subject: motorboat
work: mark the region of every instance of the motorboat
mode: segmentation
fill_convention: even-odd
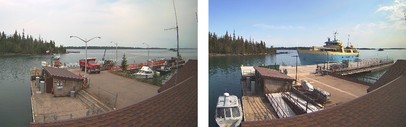
[[[228,94],[230,93],[225,92],[223,96],[219,96],[218,98],[218,102],[216,108],[215,118],[217,123],[220,127],[236,127],[240,125],[243,117],[242,106],[241,108],[241,103],[237,96],[233,95]]]
[[[166,74],[171,72],[171,69],[169,67],[165,66],[161,66],[161,67],[156,69],[156,71],[160,72],[160,74]]]
[[[133,74],[137,77],[135,78],[153,78],[154,74],[153,70],[147,66],[144,66],[136,73]]]
[[[60,54],[53,54],[53,59],[55,60],[59,60],[60,58]]]

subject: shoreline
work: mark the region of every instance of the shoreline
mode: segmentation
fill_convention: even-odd
[[[3,53],[5,54],[1,53],[0,52],[0,56],[28,56],[43,55],[52,55],[50,54],[29,54],[15,53]],[[68,54],[66,53],[57,53],[60,54]]]
[[[209,53],[209,56],[246,56],[261,55],[275,55],[270,53],[255,54],[223,54],[213,53]]]

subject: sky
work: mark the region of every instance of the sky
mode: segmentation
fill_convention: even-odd
[[[46,40],[54,40],[57,46],[61,45],[68,46],[84,46],[85,43],[75,38],[69,38],[69,36],[77,36],[87,40],[98,36],[102,38],[93,40],[88,43],[89,46],[116,46],[110,42],[116,43],[120,46],[137,47],[149,47],[176,48],[176,30],[163,30],[169,28],[174,28],[176,25],[175,14],[172,0],[56,0],[0,0],[0,31],[3,31],[7,34],[13,34],[15,30],[20,33],[24,30],[26,35],[31,35],[36,38],[40,37]],[[180,42],[180,48],[197,48],[197,0],[175,0],[178,21]]]
[[[346,46],[349,39],[355,47],[378,48],[376,47],[391,48],[406,48],[406,0],[370,0],[366,1],[352,0],[314,0],[310,1],[284,0],[258,0],[254,1],[246,0],[209,0],[209,31],[218,35],[223,35],[227,32],[232,34],[235,31],[236,36],[242,36],[246,39],[252,38],[256,41],[263,40],[268,48],[272,45],[278,47],[309,46],[322,46],[329,36],[333,39],[333,33],[337,31],[337,38],[343,41]]]

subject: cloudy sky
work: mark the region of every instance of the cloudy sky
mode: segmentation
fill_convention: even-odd
[[[209,31],[217,34],[224,35],[227,30],[230,34],[235,30],[236,35],[242,36],[248,39],[252,38],[265,41],[267,45],[282,46],[286,47],[299,45],[300,46],[322,46],[328,37],[333,37],[333,32],[338,31],[338,38],[347,43],[348,34],[350,34],[350,42],[357,47],[401,47],[406,48],[406,0],[370,0],[366,1],[352,0],[315,0],[310,2],[306,1],[286,0],[258,0],[254,2],[247,0],[209,0]]]
[[[20,34],[24,29],[26,34],[31,35],[36,38],[40,36],[47,40],[55,40],[57,45],[72,46],[81,46],[85,44],[77,39],[68,37],[74,34],[86,40],[99,35],[101,39],[92,40],[88,45],[97,46],[114,46],[111,41],[118,43],[119,46],[140,47],[146,47],[141,43],[146,43],[153,47],[173,48],[176,47],[176,30],[165,31],[164,29],[175,27],[175,15],[172,0],[56,0],[0,0],[0,31],[4,31],[7,34],[13,34],[16,29]],[[197,48],[197,0],[175,0],[178,18],[179,27],[180,45],[181,48]]]

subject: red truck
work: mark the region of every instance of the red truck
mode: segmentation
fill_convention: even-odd
[[[100,64],[97,64],[96,62],[96,58],[87,58],[87,72],[92,73],[100,73]],[[84,71],[85,69],[85,59],[80,59],[79,62],[81,70]]]

